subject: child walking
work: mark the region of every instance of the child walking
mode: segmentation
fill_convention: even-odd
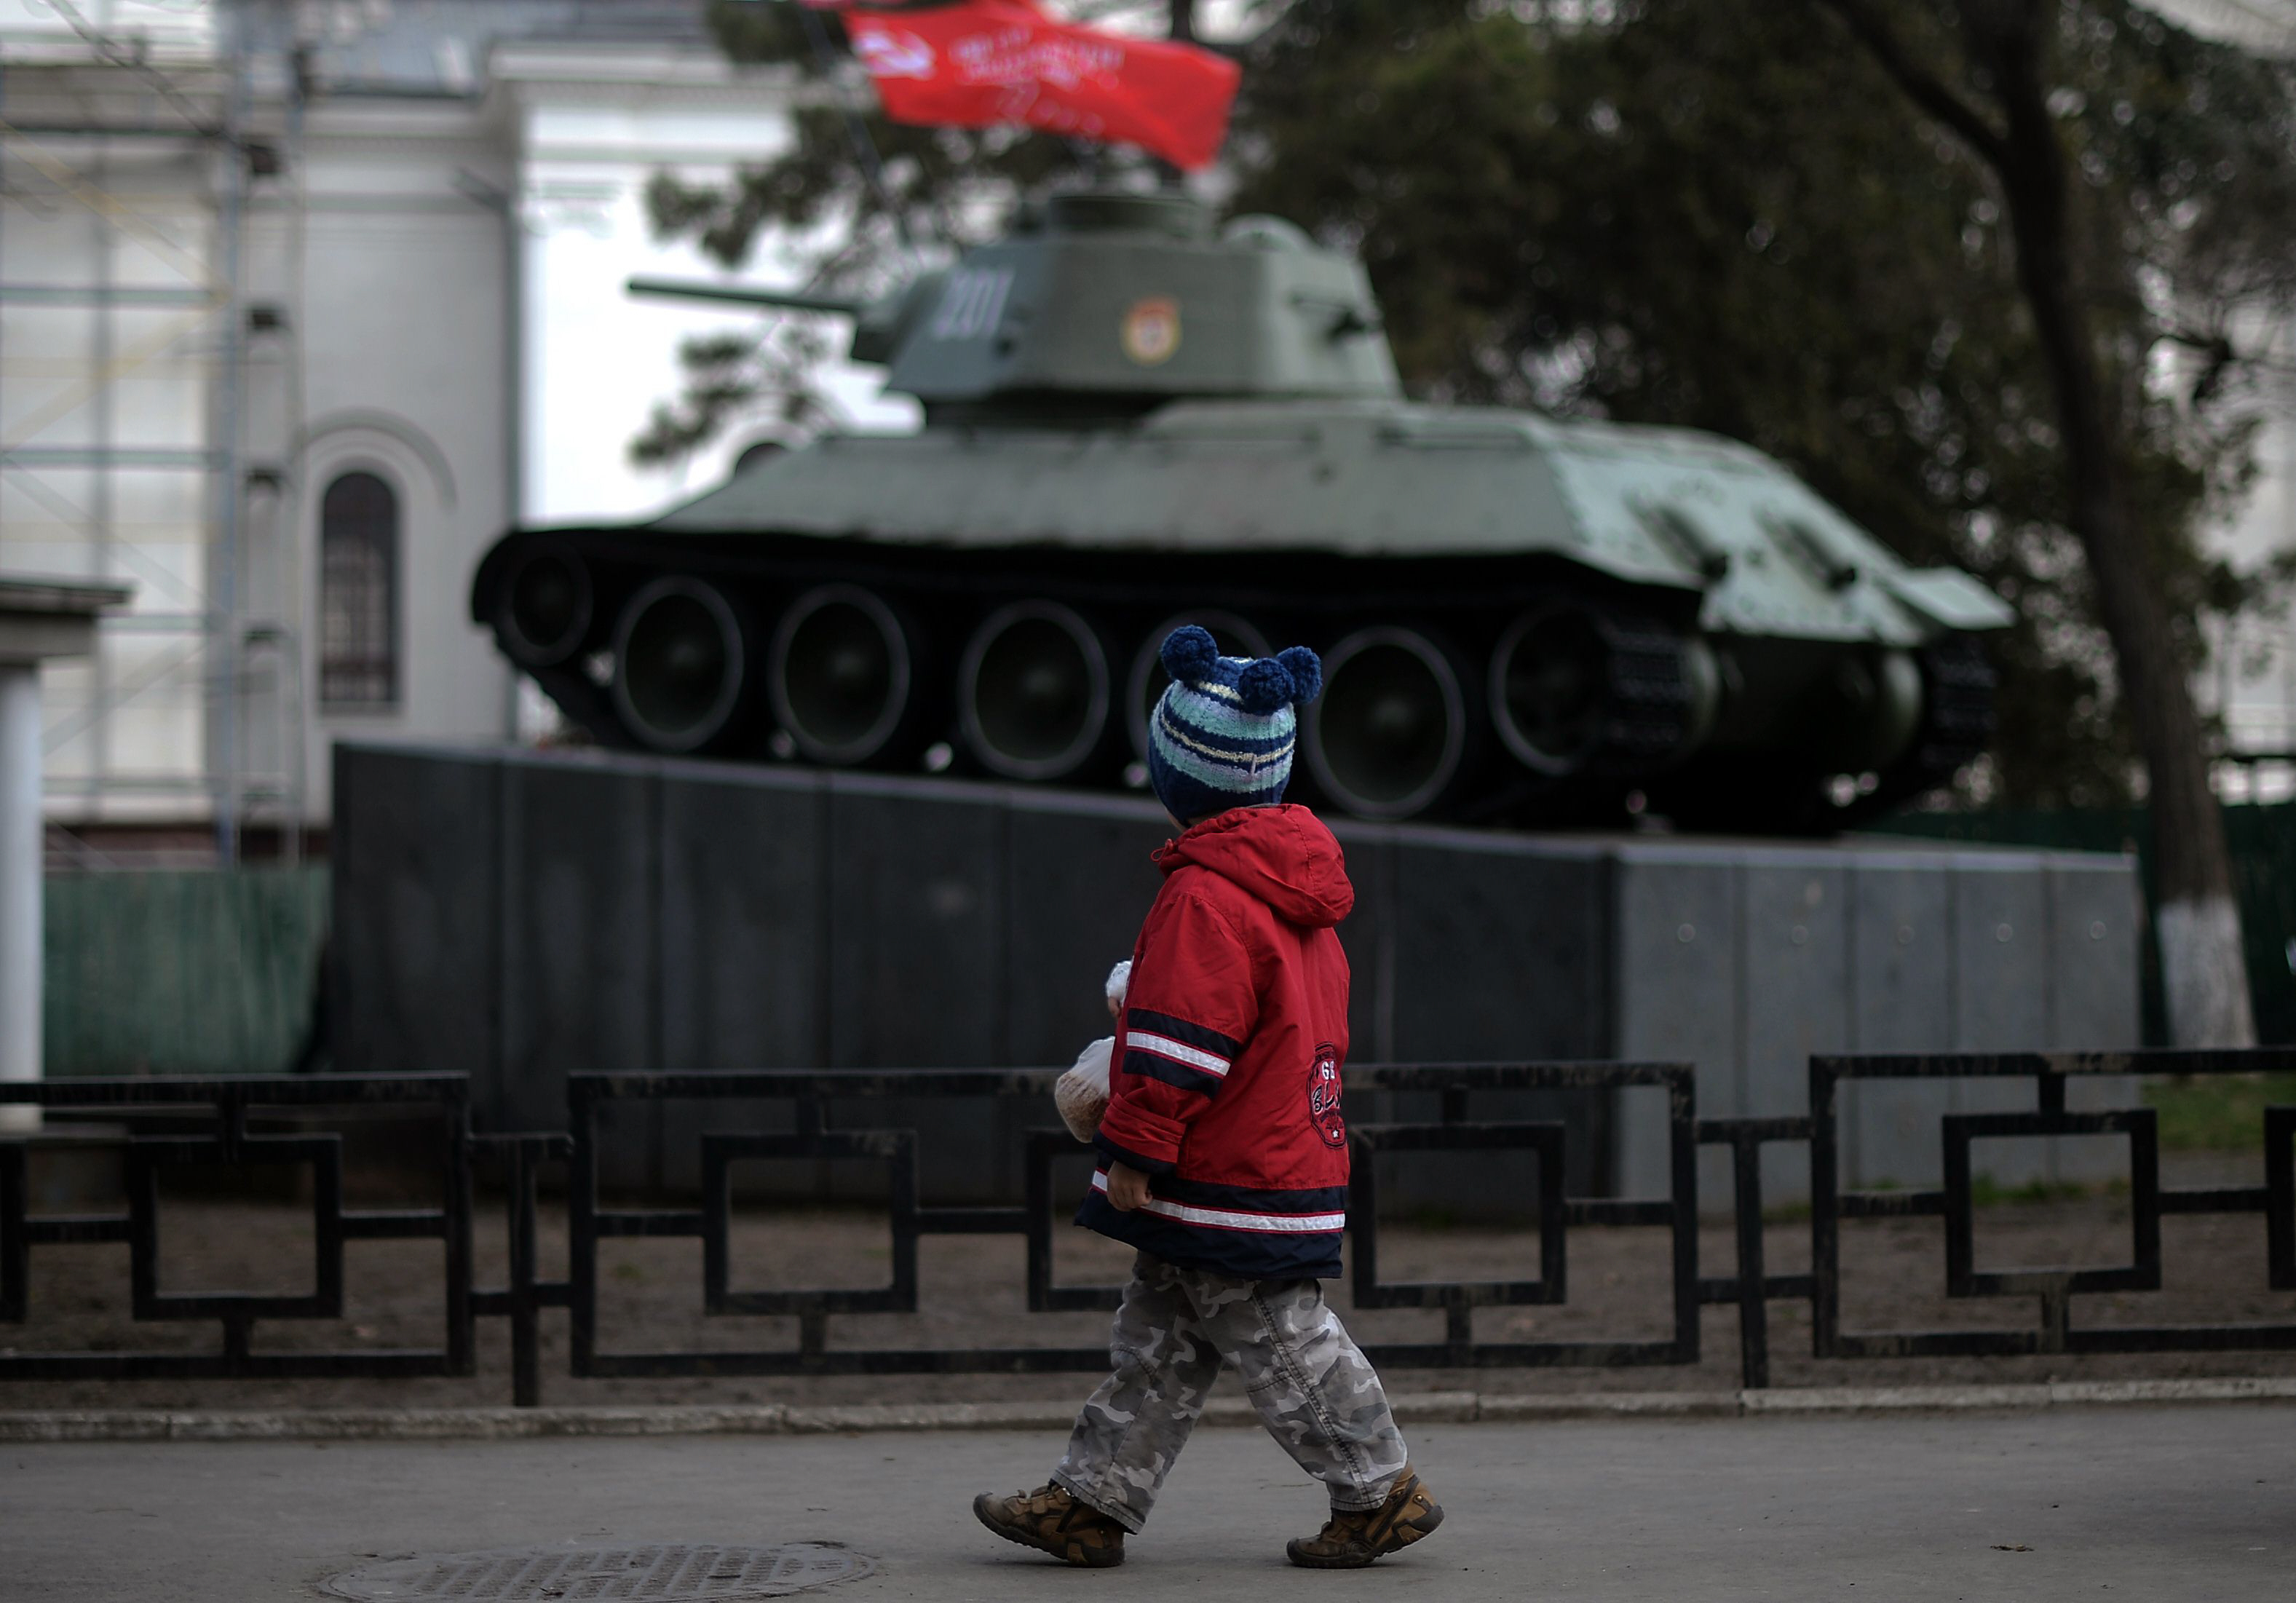
[[[1225,1362],[1235,1368],[1266,1429],[1330,1494],[1332,1516],[1318,1534],[1288,1542],[1291,1561],[1309,1567],[1361,1567],[1431,1533],[1444,1517],[1411,1467],[1378,1377],[1324,1298],[1319,1280],[1339,1276],[1349,1164],[1339,1080],[1348,1045],[1349,971],[1334,930],[1355,900],[1336,840],[1306,807],[1282,804],[1294,747],[1295,711],[1321,688],[1319,659],[1299,646],[1266,660],[1224,659],[1203,629],[1176,629],[1160,649],[1171,682],[1150,719],[1150,784],[1183,832],[1155,855],[1167,877],[1138,936],[1113,1058],[1110,1099],[1095,1140],[1103,1159],[1076,1221],[1139,1249],[1110,1339],[1113,1372],[1087,1400],[1048,1484],[1032,1492],[975,1499],[976,1516],[997,1534],[1085,1566],[1120,1564],[1125,1534],[1140,1531]]]

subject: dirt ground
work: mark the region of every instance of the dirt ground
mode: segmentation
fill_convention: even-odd
[[[1108,1328],[1105,1313],[1029,1314],[1018,1237],[926,1237],[917,1315],[838,1315],[828,1322],[832,1347],[1098,1346]],[[510,1401],[507,1320],[479,1321],[477,1377],[460,1380],[0,1382],[0,1408],[471,1406]],[[566,1314],[543,1314],[543,1400],[549,1404],[792,1402],[832,1403],[1070,1398],[1082,1393],[1089,1377],[982,1375],[579,1381],[568,1377]],[[2263,1216],[2177,1216],[2163,1220],[2164,1290],[2076,1298],[2073,1326],[2296,1320],[2296,1294],[2267,1290]],[[2246,1352],[1995,1360],[1813,1360],[1807,1303],[1770,1303],[1774,1385],[1883,1385],[2296,1373],[2296,1353]],[[1663,1229],[1588,1228],[1570,1232],[1567,1304],[1477,1311],[1479,1341],[1662,1338],[1669,1322],[1669,1238]],[[602,1247],[601,1346],[608,1350],[794,1348],[795,1319],[705,1316],[698,1239],[619,1239]],[[34,1248],[28,1321],[0,1330],[0,1352],[217,1351],[217,1323],[132,1321],[126,1246],[102,1245]],[[308,1291],[314,1254],[308,1209],[287,1201],[163,1196],[160,1290]],[[2032,1327],[2033,1299],[1955,1300],[1945,1296],[1941,1220],[1860,1221],[1844,1226],[1844,1325],[1853,1330]],[[443,1324],[439,1243],[379,1240],[347,1245],[345,1319],[258,1323],[256,1350],[437,1346]],[[881,1285],[889,1274],[890,1233],[882,1216],[847,1209],[737,1213],[731,1283],[737,1287]],[[1997,1204],[1979,1213],[1976,1262],[1980,1269],[2108,1265],[2129,1257],[2127,1199],[2109,1193]],[[1543,1393],[1730,1388],[1739,1384],[1736,1311],[1705,1310],[1699,1364],[1670,1367],[1391,1373],[1391,1389]],[[1535,1276],[1537,1240],[1529,1231],[1395,1224],[1381,1229],[1382,1274],[1386,1280]],[[1065,1226],[1056,1233],[1056,1281],[1072,1286],[1120,1281],[1129,1255],[1114,1243]],[[2261,1161],[2212,1154],[2164,1157],[2165,1185],[2261,1184]],[[1349,1325],[1365,1342],[1440,1341],[1439,1311],[1350,1311]],[[480,1200],[477,1284],[506,1283],[506,1221],[499,1199]],[[1785,1218],[1766,1227],[1771,1273],[1807,1270],[1810,1247],[1807,1218]],[[567,1259],[562,1210],[545,1204],[540,1222],[544,1275],[559,1275]],[[1701,1273],[1733,1272],[1733,1234],[1722,1220],[1701,1231]],[[1353,1308],[1345,1281],[1332,1287],[1340,1307]]]

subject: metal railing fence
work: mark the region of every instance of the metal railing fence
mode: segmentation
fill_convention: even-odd
[[[569,1130],[472,1136],[465,1078],[449,1074],[90,1079],[0,1085],[0,1103],[140,1120],[119,1133],[128,1205],[118,1214],[33,1213],[26,1185],[30,1136],[0,1139],[0,1328],[27,1319],[34,1249],[71,1242],[127,1245],[135,1321],[219,1321],[217,1352],[0,1352],[0,1380],[472,1376],[476,1319],[508,1319],[515,1403],[539,1402],[541,1311],[568,1310],[575,1377],[1091,1371],[1105,1366],[1104,1349],[1029,1345],[901,1348],[832,1344],[831,1319],[918,1311],[917,1242],[929,1234],[1004,1234],[1021,1239],[1029,1312],[1113,1308],[1119,1288],[1056,1283],[1052,1243],[1062,1204],[1053,1171],[1084,1150],[1058,1129],[1030,1133],[1021,1206],[934,1206],[918,1195],[918,1131],[868,1126],[867,1109],[894,1097],[1048,1097],[1054,1071],[924,1070],[890,1073],[765,1071],[569,1075]],[[1807,1117],[1698,1120],[1688,1064],[1593,1062],[1357,1066],[1345,1072],[1348,1094],[1435,1093],[1437,1120],[1356,1125],[1348,1263],[1357,1308],[1441,1310],[1442,1341],[1366,1344],[1374,1361],[1396,1369],[1680,1365],[1700,1360],[1700,1306],[1735,1307],[1743,1385],[1769,1385],[1769,1303],[1807,1301],[1816,1358],[1835,1359],[2296,1349],[2296,1322],[2076,1327],[2072,1296],[2160,1290],[2161,1216],[2204,1213],[2265,1214],[2267,1286],[2296,1291],[2296,1106],[2265,1111],[2263,1187],[2171,1189],[2160,1184],[2155,1117],[2148,1107],[2067,1110],[2066,1088],[2085,1079],[2152,1074],[2198,1076],[2296,1071],[2296,1049],[2235,1052],[1813,1057]],[[2119,1266],[1979,1271],[1972,1262],[1973,1140],[2107,1135],[2128,1144],[2131,1252]],[[291,1163],[308,1168],[317,1262],[315,1290],[302,1295],[159,1291],[159,1174],[185,1164]],[[893,1245],[887,1282],[875,1287],[741,1287],[732,1280],[733,1165],[767,1160],[861,1161],[883,1165]],[[1509,1155],[1509,1190],[1537,1204],[1537,1261],[1518,1278],[1392,1283],[1381,1278],[1377,1154],[1436,1160],[1472,1150]],[[2036,1297],[2036,1328],[1858,1332],[1841,1328],[1841,1224],[1845,1220],[1935,1216],[1945,1221],[1946,1290],[1952,1298]],[[1475,1308],[1566,1303],[1570,1229],[1618,1225],[1666,1229],[1670,1331],[1660,1339],[1476,1341]],[[705,1314],[793,1316],[794,1345],[748,1350],[611,1351],[600,1341],[601,1244],[625,1237],[700,1240]],[[1840,1091],[1844,1083],[1891,1079],[2030,1081],[2034,1111],[1943,1114],[1944,1185],[1932,1190],[1840,1191]],[[1562,1122],[1470,1119],[1478,1093],[1562,1089],[1609,1096],[1636,1087],[1664,1091],[1669,1194],[1637,1199],[1570,1196],[1564,1188]],[[445,1325],[436,1348],[274,1351],[257,1346],[257,1323],[342,1318],[344,1242],[390,1237],[442,1239]],[[725,1108],[754,1123],[759,1104],[787,1104],[786,1130],[746,1129],[705,1117],[693,1125],[703,1182],[698,1207],[611,1207],[601,1195],[599,1149],[612,1114],[683,1103]],[[343,1130],[320,1127],[415,1116],[435,1126],[436,1206],[359,1210],[342,1205]],[[1810,1272],[1772,1275],[1765,1263],[1763,1153],[1779,1144],[1807,1144],[1810,1166]],[[1695,1149],[1702,1144],[1732,1153],[1735,1254],[1730,1276],[1700,1278]],[[508,1285],[472,1286],[473,1188],[480,1164],[499,1165],[508,1201]],[[564,1274],[545,1276],[537,1240],[539,1171],[565,1164],[569,1235]]]

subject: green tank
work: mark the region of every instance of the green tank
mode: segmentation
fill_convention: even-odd
[[[1162,683],[1156,646],[1178,622],[1203,623],[1234,653],[1306,643],[1324,654],[1327,689],[1304,713],[1294,793],[1352,816],[1529,825],[1603,822],[1644,808],[1683,828],[1810,832],[1838,828],[1943,784],[1985,747],[1993,682],[1977,638],[2012,620],[2002,601],[1961,571],[1909,568],[1776,462],[1737,442],[1702,433],[1406,400],[1362,267],[1275,218],[1227,221],[1176,193],[1076,192],[1027,209],[1009,234],[876,303],[639,281],[633,289],[850,315],[853,354],[923,405],[921,432],[833,435],[744,466],[722,485],[642,525],[516,530],[489,550],[473,582],[472,614],[572,719],[606,744],[643,750],[1114,789],[1142,785],[1145,715]]]

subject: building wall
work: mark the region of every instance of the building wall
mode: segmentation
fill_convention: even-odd
[[[52,664],[43,670],[49,793],[58,809],[83,816],[168,817],[204,809],[202,721],[209,668],[201,641],[215,482],[198,464],[207,446],[217,314],[205,301],[217,246],[208,166],[197,144],[176,137],[89,137],[48,123],[40,134],[11,140],[0,161],[0,283],[14,292],[0,302],[0,436],[12,447],[8,469],[0,474],[0,566],[14,571],[128,580],[136,588],[126,617],[106,622],[95,657]],[[36,119],[55,74],[10,71],[11,117]]]
[[[129,582],[133,598],[104,619],[93,654],[44,664],[41,689],[45,802],[55,809],[132,819],[172,818],[205,807],[202,711],[209,691],[206,551],[217,484],[207,465],[217,245],[207,147],[145,85],[96,67],[61,8],[18,4],[0,9],[0,103],[8,130],[0,145],[0,571]],[[136,30],[138,57],[150,71],[178,78],[184,105],[212,104],[213,16],[164,0],[95,0],[80,12]],[[52,1065],[59,1053],[51,1024],[45,1048]]]
[[[249,10],[246,127],[285,152],[283,176],[250,183],[240,229],[228,225],[229,164],[141,77],[100,64],[56,18],[28,44],[0,29],[0,85],[15,123],[39,111],[41,128],[11,137],[0,216],[0,284],[73,287],[73,297],[0,300],[0,439],[48,453],[0,473],[0,566],[134,582],[133,617],[107,625],[96,660],[55,668],[46,682],[51,818],[65,825],[205,822],[224,793],[248,823],[327,822],[331,744],[339,737],[496,740],[515,731],[516,682],[465,612],[472,572],[488,545],[516,521],[609,522],[642,515],[718,476],[750,437],[738,433],[684,465],[641,470],[626,454],[655,405],[676,395],[682,337],[756,325],[751,311],[629,299],[622,284],[634,272],[726,277],[692,249],[650,239],[642,192],[658,168],[716,180],[786,138],[787,79],[734,70],[684,7],[654,5],[677,27],[545,3],[494,0],[467,8],[324,14],[317,93],[301,108],[289,95],[285,47],[313,12]],[[328,485],[351,470],[378,474],[398,499],[398,697],[383,707],[322,705],[320,511]],[[152,62],[176,91],[222,105],[230,34],[203,12],[197,28],[157,33]],[[839,370],[854,419],[906,425],[914,407],[874,405],[877,375]],[[167,136],[99,139],[84,130],[137,109]],[[173,15],[125,1],[92,20],[132,30]],[[768,249],[743,275],[791,284],[800,269]],[[175,295],[169,305],[96,303],[118,287]],[[122,446],[183,458],[165,466],[94,455]],[[280,311],[277,332],[249,333],[244,309]]]
[[[302,662],[306,818],[328,817],[328,749],[338,736],[496,739],[507,730],[511,674],[467,614],[468,580],[481,553],[512,520],[512,382],[516,309],[512,299],[512,222],[484,197],[509,192],[512,169],[499,127],[472,103],[447,100],[397,104],[340,103],[315,109],[305,144],[308,190],[299,216],[275,218],[274,227],[302,230],[302,430],[293,500],[297,582],[309,625]],[[348,471],[373,473],[394,489],[400,505],[399,698],[388,708],[331,707],[321,703],[317,643],[320,506],[329,484]]]

